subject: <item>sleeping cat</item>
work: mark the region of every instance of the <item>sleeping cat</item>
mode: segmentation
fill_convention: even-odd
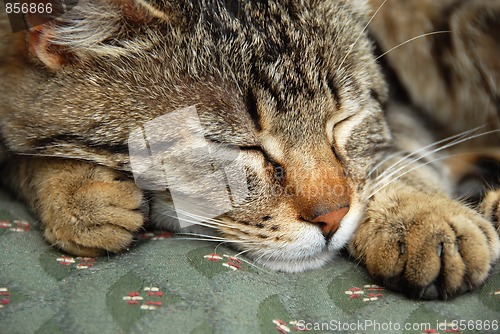
[[[185,223],[193,224],[187,230],[205,239],[230,244],[261,266],[285,272],[298,272],[326,265],[347,244],[354,259],[364,264],[371,275],[385,285],[417,298],[448,298],[480,286],[500,253],[500,240],[492,222],[498,222],[499,192],[491,191],[482,206],[484,216],[451,197],[454,185],[437,151],[444,145],[458,142],[474,132],[466,132],[436,143],[409,106],[388,102],[388,90],[375,56],[366,28],[371,16],[368,2],[360,0],[316,1],[128,0],[81,0],[76,7],[61,17],[23,33],[11,34],[5,18],[0,19],[0,93],[2,177],[22,196],[42,221],[47,242],[72,254],[88,256],[125,251],[146,222],[178,230]],[[134,161],[146,161],[155,146],[165,147],[155,157],[161,166],[140,166],[141,173],[132,167],[131,134],[143,132],[153,126],[153,142],[146,143]],[[224,200],[208,176],[222,170],[225,181],[244,177],[245,188],[242,197],[228,189],[230,210],[216,211]],[[209,214],[197,207],[187,212],[173,209],[174,192],[164,180],[165,174],[176,182],[176,194],[185,195],[215,210]],[[222,167],[197,150],[205,146],[209,152],[229,152],[232,161]],[[25,18],[28,23],[37,21],[32,15]]]

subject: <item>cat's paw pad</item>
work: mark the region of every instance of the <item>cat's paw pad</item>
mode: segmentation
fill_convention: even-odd
[[[102,167],[96,167],[91,179],[85,181],[75,187],[68,187],[71,191],[61,194],[55,201],[49,210],[45,210],[42,219],[45,223],[45,237],[54,245],[71,254],[83,256],[96,256],[109,252],[116,253],[124,250],[130,245],[136,232],[143,226],[144,217],[140,210],[143,200],[143,194],[133,181],[125,179],[112,170]]]
[[[499,257],[500,241],[491,223],[484,219],[479,214],[459,203],[444,197],[421,194],[414,194],[408,197],[392,198],[392,205],[385,208],[370,208],[369,213],[369,220],[360,227],[351,244],[363,258],[368,271],[378,282],[393,290],[400,291],[413,298],[446,299],[476,288],[482,284],[488,276],[492,263]]]
[[[480,209],[481,213],[485,216],[485,218],[491,221],[494,225],[498,233],[500,234],[500,189],[496,189],[498,190],[493,190],[487,193],[481,204]]]

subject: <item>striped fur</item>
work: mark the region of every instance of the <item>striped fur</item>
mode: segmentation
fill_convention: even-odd
[[[23,33],[10,34],[5,16],[0,19],[0,127],[2,172],[11,187],[21,195],[42,220],[47,241],[72,254],[94,255],[125,250],[146,221],[179,230],[183,223],[195,224],[188,230],[199,239],[230,244],[262,266],[289,273],[320,267],[333,260],[336,252],[348,244],[352,255],[366,266],[371,275],[391,288],[406,287],[405,292],[414,297],[447,298],[483,284],[500,252],[500,242],[493,226],[477,212],[451,197],[455,184],[441,160],[440,151],[461,136],[435,143],[431,131],[417,119],[415,107],[388,102],[387,86],[376,60],[366,27],[372,21],[371,30],[385,49],[380,19],[391,15],[384,11],[371,20],[367,1],[288,0],[250,1],[195,0],[81,0],[73,10],[61,17]],[[182,212],[172,207],[173,195],[157,184],[142,190],[140,180],[134,183],[128,141],[134,131],[187,107],[196,109],[205,140],[215,152],[238,152],[234,161],[239,168],[225,169],[226,180],[245,178],[248,192],[241,202],[232,194],[232,209],[213,218],[204,212]],[[216,209],[223,199],[209,179],[215,168],[196,155],[192,145],[197,139],[175,129],[189,120],[168,118],[166,122],[154,125],[168,139],[181,138],[163,153],[162,168],[149,170],[147,177],[156,181],[166,173],[181,185],[182,191]],[[335,233],[325,233],[325,214],[347,211]],[[497,201],[490,195],[482,208],[482,214],[495,221]],[[428,111],[448,110],[446,106],[431,104]],[[425,88],[409,84],[410,95],[419,97],[412,91]],[[454,100],[454,85],[443,100]],[[393,65],[404,79],[406,67]],[[418,106],[431,98],[413,101]],[[390,63],[399,63],[390,52]],[[434,73],[438,83],[442,73]]]

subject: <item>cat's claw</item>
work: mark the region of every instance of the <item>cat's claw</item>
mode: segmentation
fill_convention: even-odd
[[[405,254],[406,250],[406,244],[404,242],[400,242],[400,254],[403,255]]]
[[[444,244],[440,243],[437,248],[437,253],[440,258],[442,255],[443,249],[443,245]]]
[[[399,195],[384,203],[397,203],[391,207],[375,207],[376,201],[369,206],[367,220],[360,227],[351,241],[350,250],[352,254],[363,261],[372,277],[379,283],[393,290],[400,291],[413,298],[434,299],[447,299],[476,288],[484,282],[494,261],[500,256],[500,240],[492,224],[483,218],[480,214],[458,202],[441,195],[418,194],[413,192],[407,196]]]

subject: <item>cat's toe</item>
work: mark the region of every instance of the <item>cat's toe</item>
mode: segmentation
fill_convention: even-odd
[[[498,239],[490,225],[476,214],[471,212],[464,212],[463,216],[454,217],[454,219],[444,219],[440,222],[426,224],[428,228],[426,243],[430,245],[430,252],[423,251],[418,249],[409,257],[405,269],[401,274],[407,283],[407,294],[413,298],[430,299],[448,299],[479,287],[486,279],[489,273],[491,265],[498,255],[495,250],[498,246]],[[411,229],[407,238],[412,238]],[[417,245],[417,240],[411,241]]]
[[[107,252],[116,253],[123,251],[132,243],[135,233],[144,225],[144,216],[140,209],[143,202],[143,196],[141,191],[131,180],[111,179],[95,179],[84,184],[73,194],[67,198],[65,205],[60,205],[58,212],[51,212],[50,217],[45,217],[45,237],[54,245],[71,254],[83,256],[96,256]]]
[[[486,280],[492,265],[499,255],[500,249],[500,242],[497,234],[491,223],[486,220],[478,213],[457,202],[448,199],[422,200],[423,205],[415,205],[418,195],[412,195],[411,209],[406,208],[403,201],[399,201],[399,211],[384,210],[376,212],[370,211],[371,219],[361,225],[350,244],[351,253],[356,254],[365,264],[368,271],[377,283],[416,299],[447,299],[477,288]]]
[[[496,189],[498,190],[493,190],[487,193],[482,202],[480,206],[480,211],[484,214],[485,218],[491,221],[496,229],[498,234],[500,235],[500,189]]]

